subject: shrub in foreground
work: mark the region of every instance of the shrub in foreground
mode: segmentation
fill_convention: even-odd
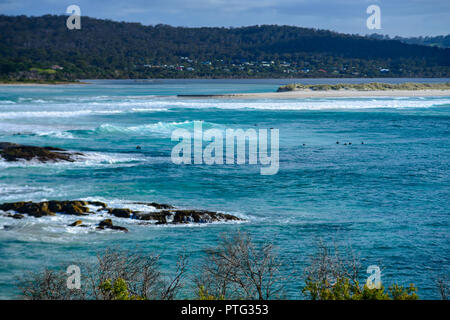
[[[116,300],[169,300],[179,298],[180,289],[186,286],[188,260],[185,254],[179,257],[173,274],[170,278],[162,273],[159,266],[159,256],[137,252],[123,251],[115,249],[109,249],[98,255],[95,264],[87,264],[82,267],[81,289],[71,289],[67,287],[67,275],[65,271],[58,271],[47,269],[37,273],[30,273],[23,276],[20,283],[21,297],[25,299],[40,300],[69,300],[73,299]],[[205,249],[203,257],[193,270],[194,277],[190,287],[182,295],[202,300],[221,300],[238,299],[261,300],[283,298],[287,280],[282,277],[280,269],[283,264],[271,243],[256,244],[247,233],[237,233],[230,236],[223,236],[217,246]],[[307,299],[318,300],[418,300],[417,289],[412,283],[408,288],[395,284],[386,288],[382,286],[377,289],[360,284],[362,267],[361,260],[352,252],[343,254],[336,248],[330,248],[319,241],[316,252],[311,256],[309,264],[305,271],[305,281],[302,291]],[[448,296],[447,281],[440,281],[439,289],[443,298]]]

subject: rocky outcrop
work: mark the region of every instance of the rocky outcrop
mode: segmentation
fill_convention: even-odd
[[[161,204],[153,202],[149,203],[143,202],[135,202],[135,204],[139,204],[153,207],[157,209],[174,209],[175,207],[171,205],[167,204]]]
[[[208,211],[196,210],[176,210],[172,212],[174,213],[173,223],[187,223],[191,222],[198,223],[207,223],[223,221],[237,221],[242,220],[237,217],[232,215]]]
[[[13,214],[8,214],[5,216],[15,219],[23,219],[24,217],[24,215],[17,213]]]
[[[99,223],[97,229],[103,230],[106,229],[118,230],[119,231],[128,232],[128,229],[124,227],[118,226],[113,225],[113,223],[111,219],[105,219]]]
[[[107,208],[106,204],[100,202],[82,201],[48,201],[36,203],[31,201],[29,202],[22,202],[8,203],[0,204],[0,210],[5,211],[13,211],[17,213],[24,214],[31,216],[37,217],[48,216],[53,216],[57,214],[63,214],[81,216],[91,214],[90,210],[88,206],[91,205],[96,207]]]
[[[87,227],[87,225],[84,225],[82,220],[76,220],[76,221],[68,225],[68,226],[73,227]]]
[[[202,210],[182,210],[178,209],[164,210],[153,212],[149,212],[133,211],[129,209],[108,209],[108,212],[113,215],[120,218],[130,218],[145,221],[154,221],[158,224],[163,224],[202,223],[208,223],[224,221],[238,221],[242,219],[232,215]]]
[[[153,212],[149,213],[135,212],[133,216],[133,218],[138,220],[145,221],[155,221],[155,224],[167,224],[170,219],[171,215],[168,211],[162,211],[158,212]]]
[[[209,223],[225,221],[241,221],[242,219],[229,214],[203,210],[186,210],[178,209],[170,205],[154,203],[155,202],[147,203],[140,202],[134,204],[139,204],[144,206],[143,211],[137,211],[126,208],[109,208],[106,203],[95,201],[83,201],[79,200],[71,201],[54,201],[34,202],[22,202],[6,203],[0,204],[0,211],[5,211],[5,216],[17,219],[21,219],[26,215],[35,217],[52,216],[59,214],[78,216],[85,216],[99,214],[109,214],[115,217],[123,219],[133,219],[143,221],[154,224],[176,224],[199,223]],[[105,219],[98,224],[97,230],[109,229],[123,231],[128,231],[125,227],[114,226],[111,219]],[[77,220],[69,225],[71,227],[77,227],[88,226],[83,224],[82,220]],[[147,212],[145,206],[149,207]]]
[[[128,209],[108,209],[107,211],[111,214],[117,217],[122,218],[130,218],[134,213],[132,210]]]
[[[28,161],[33,160],[37,160],[43,162],[61,162],[59,161],[71,162],[75,161],[74,159],[74,155],[83,155],[80,153],[75,153],[62,149],[50,147],[44,147],[30,146],[17,144],[6,142],[0,142],[0,156],[7,161],[13,161],[24,160]]]

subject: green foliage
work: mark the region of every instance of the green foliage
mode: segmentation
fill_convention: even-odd
[[[99,285],[99,289],[102,291],[103,295],[111,300],[144,300],[143,298],[135,295],[130,295],[128,290],[128,286],[125,280],[121,278],[117,278],[112,284],[110,279],[105,280],[104,282]]]
[[[310,278],[306,279],[306,285],[303,289],[303,293],[311,300],[418,300],[417,289],[412,283],[407,289],[402,286],[395,284],[389,287],[387,293],[383,285],[379,289],[375,288],[371,289],[365,285],[361,287],[358,282],[354,282],[347,278],[337,278],[332,285],[328,280],[320,281],[315,281]]]
[[[237,28],[195,28],[173,27],[165,25],[146,26],[136,23],[116,22],[83,17],[82,30],[67,30],[66,23],[67,16],[48,15],[39,17],[13,16],[0,16],[0,79],[9,80],[39,79],[68,80],[83,78],[201,78],[238,77],[242,78],[331,77],[448,77],[450,73],[450,50],[426,46],[409,45],[396,40],[373,39],[361,36],[341,34],[329,31],[287,26],[266,25]],[[48,68],[56,64],[65,69],[48,73]]]
[[[303,90],[324,91],[337,90],[346,90],[369,91],[399,90],[450,90],[450,83],[407,83],[393,84],[374,82],[372,83],[348,84],[328,84],[312,85],[294,84],[290,84],[282,86],[278,89],[278,92],[290,91]]]
[[[398,286],[397,284],[393,284],[393,285],[389,287],[389,293],[393,300],[418,300],[417,289],[412,283],[406,290],[403,286]]]
[[[199,300],[225,300],[225,297],[221,295],[222,296],[217,297],[208,293],[204,286],[199,286],[197,295]]]
[[[450,48],[450,35],[430,36],[422,37],[424,36],[406,38],[398,36],[392,38],[388,35],[383,35],[375,33],[368,36],[370,38],[380,40],[395,40],[400,41],[404,43],[410,44],[421,45],[432,46],[444,48]]]
[[[173,278],[161,279],[157,266],[158,258],[152,255],[146,256],[138,254],[124,253],[118,250],[112,252],[109,248],[104,254],[98,256],[99,262],[98,269],[86,266],[87,273],[83,276],[81,289],[72,290],[67,287],[67,274],[64,267],[57,271],[46,269],[42,272],[26,274],[20,285],[22,298],[37,300],[68,300],[72,299],[123,300],[148,300],[155,299],[164,300],[175,299],[185,274],[187,262],[184,255],[177,263],[179,266]],[[195,282],[196,289],[186,293],[188,297],[204,300],[253,299],[279,299],[279,287],[286,280],[277,276],[279,264],[272,251],[272,246],[254,247],[249,237],[238,234],[231,238],[224,238],[222,245],[215,249],[207,249],[212,253],[216,253],[203,263],[203,267],[195,270],[202,275]],[[387,290],[382,286],[378,289],[371,289],[366,285],[360,286],[357,271],[361,269],[358,260],[345,260],[338,251],[332,252],[324,244],[319,244],[319,251],[313,258],[306,277],[305,286],[302,291],[307,299],[316,300],[418,300],[417,289],[413,284],[406,288],[397,284],[390,285]],[[447,299],[448,287],[445,279],[441,279],[440,289],[444,292],[441,297]],[[247,275],[258,282],[248,282]],[[264,294],[257,294],[256,291],[264,291]],[[239,293],[246,290],[246,296]],[[256,259],[248,258],[256,255]],[[224,260],[232,262],[226,264]]]
[[[42,74],[56,74],[56,70],[51,69],[47,68],[48,69],[36,68],[31,68],[30,71],[34,71]]]

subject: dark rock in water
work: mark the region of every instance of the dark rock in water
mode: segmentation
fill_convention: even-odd
[[[71,227],[81,226],[83,222],[81,221],[83,220],[77,220],[71,224],[67,225]]]
[[[190,210],[176,210],[172,213],[174,213],[173,223],[187,223],[191,222],[200,223],[208,223],[222,221],[237,221],[242,220],[232,215],[208,211]]]
[[[73,215],[84,215],[88,214],[89,210],[88,207],[85,206],[89,204],[90,203],[85,202],[75,201],[66,201],[68,202],[63,202],[59,204],[62,206],[61,211],[57,212],[62,212],[66,214]]]
[[[0,150],[8,148],[8,147],[19,146],[18,144],[6,142],[0,142]]]
[[[29,161],[33,159],[43,162],[47,162],[51,161],[54,162],[61,161],[74,162],[73,155],[82,155],[79,153],[71,153],[66,150],[58,148],[49,147],[45,147],[29,146],[17,144],[6,142],[0,142],[0,157],[4,158],[7,161],[12,161],[25,160]]]
[[[0,204],[0,210],[5,211],[14,211],[21,214],[25,214],[36,217],[49,216],[53,216],[58,213],[59,214],[77,215],[78,216],[88,215],[90,213],[89,209],[86,205],[91,205],[98,206],[96,202],[78,201],[56,201],[47,201],[38,203],[30,202],[22,202],[8,203]]]
[[[23,219],[24,217],[24,215],[17,213],[15,214],[9,214],[5,216],[15,219]]]
[[[109,228],[111,229],[125,232],[128,232],[128,229],[124,227],[120,226],[113,226]]]
[[[208,223],[224,221],[239,221],[243,220],[235,216],[228,214],[224,214],[210,211],[200,210],[185,210],[175,209],[173,210],[164,210],[156,212],[143,213],[139,212],[134,212],[132,218],[139,220],[146,221],[156,221],[156,224],[165,224],[172,223],[170,224],[191,223]]]
[[[14,211],[21,214],[25,214],[36,217],[49,216],[55,215],[55,213],[50,210],[48,206],[48,202],[37,203],[29,202],[17,202],[15,203],[5,203],[0,206],[0,210],[7,211]]]
[[[100,222],[98,226],[102,228],[108,228],[113,226],[112,220],[110,219],[105,219]]]
[[[101,207],[103,208],[107,208],[107,205],[105,203],[98,201],[90,201],[88,204],[95,206]]]
[[[128,229],[124,227],[118,226],[114,226],[111,219],[105,219],[100,222],[97,228],[98,229],[102,230],[107,229],[117,230],[121,231],[128,232]]]
[[[130,218],[134,212],[132,210],[128,209],[108,209],[109,213],[117,217],[124,218]]]
[[[224,221],[241,221],[243,220],[233,215],[203,210],[187,210],[177,209],[171,205],[154,203],[139,203],[156,209],[159,211],[136,211],[126,208],[109,208],[105,203],[96,201],[82,201],[78,200],[70,201],[62,201],[52,200],[41,202],[22,202],[6,203],[0,204],[0,211],[7,212],[6,216],[18,219],[23,218],[25,214],[34,217],[53,216],[57,214],[61,214],[79,216],[85,216],[94,213],[89,210],[93,209],[98,212],[108,213],[119,218],[130,219],[134,219],[142,221],[152,221],[151,224],[172,224],[195,223],[208,223]],[[127,228],[119,226],[114,226],[111,219],[105,219],[99,223],[97,229],[110,229],[128,232]],[[86,227],[80,219],[68,225],[72,227],[80,226]],[[89,207],[101,207],[98,209]]]
[[[135,202],[135,204],[139,204],[144,205],[155,207],[155,208],[160,210],[163,209],[174,209],[175,207],[171,205],[167,204],[162,204],[153,202],[149,203],[143,202]]]
[[[160,211],[162,212],[142,213],[135,213],[134,218],[139,220],[146,221],[156,221],[156,224],[167,224],[167,217],[173,215],[168,211]]]

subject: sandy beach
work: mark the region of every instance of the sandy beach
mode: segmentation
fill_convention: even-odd
[[[232,94],[216,95],[178,95],[179,97],[188,98],[216,98],[261,99],[279,99],[302,98],[342,98],[365,97],[420,97],[443,96],[450,96],[450,90],[394,90],[372,91],[341,90],[337,91],[324,91],[302,90],[297,91],[279,92],[253,93]]]

